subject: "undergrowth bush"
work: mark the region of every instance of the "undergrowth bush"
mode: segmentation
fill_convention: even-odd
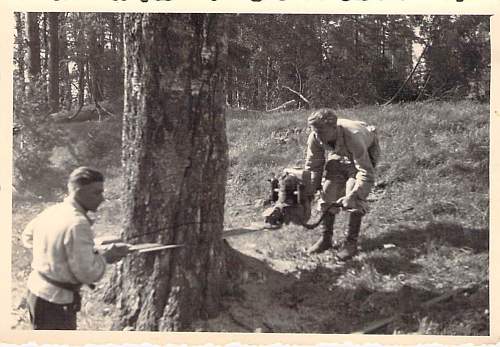
[[[105,172],[108,168],[121,167],[121,117],[116,116],[120,113],[119,102],[107,102],[107,107],[117,113],[113,118],[100,122],[91,121],[55,122],[53,118],[49,116],[44,93],[45,85],[41,82],[29,93],[22,93],[20,88],[16,89],[13,106],[14,106],[13,181],[14,186],[21,195],[34,195],[51,200],[64,194],[66,190],[65,184],[68,174],[78,166],[89,166],[97,168]]]
[[[61,134],[60,130],[47,124],[45,118],[47,112],[43,92],[44,85],[37,84],[31,95],[27,96],[20,93],[15,96],[13,106],[13,121],[15,129],[13,142],[13,166],[14,170],[13,175],[13,183],[17,190],[28,191],[37,195],[45,196],[48,192],[54,188],[60,188],[59,181],[62,173],[60,168],[52,166],[50,160],[52,150]]]

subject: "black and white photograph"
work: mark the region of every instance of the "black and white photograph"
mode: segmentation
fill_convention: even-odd
[[[134,332],[164,332],[281,334],[368,335],[492,336],[490,276],[490,179],[490,91],[492,72],[491,14],[236,13],[190,13],[94,11],[12,11],[10,20],[12,72],[11,236],[9,328],[13,331],[60,330]]]

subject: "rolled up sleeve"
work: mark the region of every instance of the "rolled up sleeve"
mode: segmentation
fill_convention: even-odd
[[[319,142],[314,133],[312,131],[308,138],[306,154],[305,169],[312,172],[311,178],[314,191],[320,188],[323,172],[325,161],[325,151],[323,147]]]
[[[375,182],[375,170],[372,164],[368,151],[368,147],[361,136],[353,136],[346,140],[349,149],[352,155],[353,163],[357,169],[355,186],[350,193],[350,195],[354,195],[361,200],[366,200]]]
[[[81,223],[69,228],[65,236],[64,244],[68,260],[68,264],[71,271],[77,280],[82,283],[87,284],[93,283],[101,279],[105,272],[106,265],[104,257],[94,252],[94,243],[92,230],[88,224]]]

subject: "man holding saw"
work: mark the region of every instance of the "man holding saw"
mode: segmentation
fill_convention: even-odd
[[[103,249],[98,253],[95,248],[93,232],[91,226],[93,221],[87,216],[87,211],[95,211],[103,201],[103,186],[104,178],[101,173],[87,167],[79,167],[71,173],[68,180],[68,196],[64,201],[46,209],[27,225],[22,236],[23,244],[33,251],[32,271],[28,280],[28,288],[27,301],[32,327],[36,330],[75,330],[77,326],[77,313],[80,309],[80,286],[85,285],[91,286],[103,277],[107,264],[115,263],[121,259],[129,253],[129,245],[112,245]]]
[[[339,207],[333,207],[333,203],[340,203],[350,214],[347,236],[345,241],[334,246],[339,249],[337,257],[341,261],[351,259],[357,252],[357,242],[362,218],[368,211],[367,198],[375,182],[375,168],[380,155],[380,150],[375,127],[369,126],[363,122],[337,118],[334,110],[325,108],[313,112],[308,119],[308,124],[312,131],[309,136],[307,146],[305,169],[311,171],[311,177],[313,192],[320,190],[319,207],[324,214],[321,224],[322,237],[307,251],[311,253],[321,253],[332,247],[333,226],[336,214],[340,211]],[[323,175],[325,180],[322,186]]]

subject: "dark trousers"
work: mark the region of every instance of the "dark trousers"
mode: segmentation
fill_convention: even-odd
[[[77,312],[74,308],[74,304],[57,304],[49,302],[39,297],[28,291],[27,296],[27,301],[32,327],[35,330],[76,330],[77,326]]]

